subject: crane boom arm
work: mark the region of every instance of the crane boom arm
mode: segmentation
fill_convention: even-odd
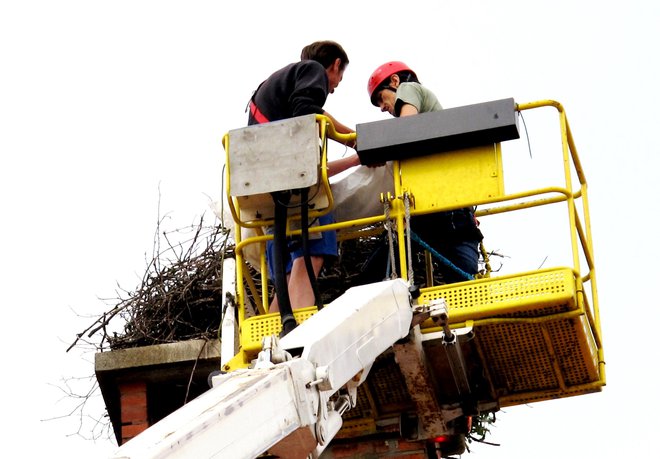
[[[254,369],[239,370],[213,377],[211,389],[168,416],[120,447],[112,457],[116,459],[197,458],[253,458],[267,451],[292,459],[318,457],[342,426],[341,416],[347,408],[355,406],[357,387],[365,378],[376,357],[409,333],[413,313],[407,282],[397,279],[352,288],[295,329],[280,341],[271,336]],[[264,356],[283,355],[282,349],[301,356],[276,363]],[[348,392],[332,399],[341,390]]]

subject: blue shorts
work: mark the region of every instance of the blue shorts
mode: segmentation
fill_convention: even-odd
[[[320,233],[310,233],[308,246],[309,248],[310,256],[335,257],[338,255],[338,248],[336,231],[325,231]],[[291,272],[293,260],[304,256],[300,239],[289,243],[290,251],[286,269],[287,274]],[[266,255],[269,273],[270,277],[273,278],[274,269],[273,258],[273,240],[267,240]],[[331,213],[318,218],[319,225],[325,225],[334,223],[334,218]]]

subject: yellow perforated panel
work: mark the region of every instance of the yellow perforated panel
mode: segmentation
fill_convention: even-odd
[[[251,351],[260,350],[263,337],[271,335],[278,335],[281,331],[281,321],[279,313],[272,313],[263,315],[252,317],[243,321],[241,332],[241,344],[244,351]],[[315,305],[311,307],[299,309],[294,311],[294,316],[297,322],[301,323],[312,315],[318,311]]]
[[[483,279],[470,282],[445,285],[422,289],[420,303],[442,298],[446,301],[449,311],[449,319],[451,323],[510,314],[517,316],[530,316],[546,314],[554,310],[569,310],[575,308],[575,282],[572,270],[567,267],[527,273],[522,275]],[[428,321],[427,326],[434,325]]]

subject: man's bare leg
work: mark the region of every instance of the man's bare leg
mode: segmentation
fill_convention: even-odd
[[[273,313],[278,312],[280,311],[279,306],[277,295],[278,294],[275,294],[270,304],[268,309],[268,313]],[[290,277],[288,274],[287,277],[287,285]]]
[[[315,299],[314,292],[311,285],[303,257],[300,257],[293,260],[292,268],[288,284],[289,294],[292,310],[298,309],[315,305]],[[324,259],[322,256],[310,256],[315,278],[317,278],[323,265]]]

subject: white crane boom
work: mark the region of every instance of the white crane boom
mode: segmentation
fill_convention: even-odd
[[[212,378],[213,388],[174,412],[119,448],[111,458],[116,459],[253,458],[267,451],[291,459],[318,457],[342,426],[341,416],[345,410],[355,405],[357,388],[365,379],[376,357],[409,334],[413,311],[407,282],[397,279],[352,288],[295,329],[279,341],[275,336],[264,340],[264,348],[254,368],[217,375]]]

